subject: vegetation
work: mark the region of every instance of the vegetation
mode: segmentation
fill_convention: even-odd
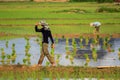
[[[110,12],[108,13],[116,12],[120,12],[120,8],[111,8],[105,7],[101,7],[96,11],[99,12]]]
[[[47,23],[49,23],[51,29],[53,34],[63,34],[61,35],[70,34],[80,34],[87,33],[91,34],[94,28],[89,27],[89,23],[95,21],[100,21],[102,24],[100,31],[101,33],[110,34],[115,33],[119,33],[120,28],[119,26],[120,22],[119,6],[115,5],[112,3],[105,3],[99,4],[94,2],[93,1],[91,6],[91,2],[83,3],[44,3],[26,2],[3,2],[1,3],[0,4],[0,36],[3,36],[1,37],[2,38],[9,35],[12,37],[16,36],[19,37],[27,35],[31,36],[36,35],[36,32],[34,30],[34,25],[41,20],[45,19]],[[99,13],[101,10],[101,8],[104,13]]]
[[[96,2],[100,3],[109,2],[114,2],[114,0],[70,0],[70,2]]]
[[[46,78],[50,78],[51,80],[57,76],[58,79],[63,78],[66,80],[70,79],[68,78],[79,79],[90,78],[90,79],[94,78],[101,79],[105,79],[109,80],[112,79],[119,80],[120,76],[120,71],[119,67],[109,68],[98,68],[93,68],[87,67],[90,61],[90,57],[86,52],[84,56],[86,60],[85,67],[64,67],[59,64],[60,60],[59,60],[61,56],[59,54],[57,55],[54,54],[54,49],[51,50],[51,55],[56,58],[57,67],[36,67],[34,68],[30,66],[30,60],[32,55],[29,53],[30,47],[29,38],[25,38],[26,42],[25,49],[25,56],[23,59],[23,64],[25,65],[16,65],[17,67],[13,66],[12,65],[12,68],[10,64],[14,64],[16,60],[17,54],[15,49],[16,45],[12,43],[12,46],[8,46],[9,42],[6,38],[7,35],[9,39],[10,37],[15,38],[15,36],[19,37],[30,36],[38,36],[39,32],[38,35],[34,30],[34,25],[41,20],[45,19],[49,24],[52,31],[53,35],[55,35],[55,42],[57,43],[59,42],[57,38],[59,34],[64,36],[61,36],[66,39],[66,55],[65,57],[70,61],[72,66],[74,63],[74,57],[76,57],[77,45],[78,44],[80,49],[84,49],[86,46],[82,44],[85,39],[85,45],[89,45],[91,37],[84,37],[84,35],[79,35],[79,43],[77,43],[76,42],[74,38],[72,38],[72,51],[69,50],[69,37],[65,38],[65,36],[63,35],[70,34],[83,34],[85,33],[92,34],[94,28],[89,27],[89,23],[95,21],[99,21],[103,24],[102,25],[100,29],[100,33],[105,34],[111,34],[115,33],[119,35],[120,33],[120,26],[119,28],[120,20],[120,15],[119,6],[115,5],[112,3],[101,3],[104,2],[112,2],[112,0],[97,0],[100,4],[94,2],[96,0],[70,0],[73,1],[88,1],[88,2],[78,3],[68,3],[70,2],[62,3],[46,3],[24,2],[1,2],[0,5],[0,39],[4,38],[6,41],[5,45],[7,49],[8,48],[11,47],[12,53],[8,54],[6,54],[4,48],[0,49],[1,54],[0,57],[1,61],[0,61],[4,66],[5,67],[0,66],[0,80],[9,80],[7,79],[14,80],[22,80],[20,79],[26,80],[30,79],[34,80],[38,79],[43,80]],[[92,51],[92,60],[97,61],[98,54],[97,56],[96,44],[97,46],[99,42],[99,40],[97,39],[92,39],[91,44],[92,42],[92,46],[90,46]],[[103,44],[102,48],[107,51],[110,52],[115,51],[110,47],[113,45],[109,44],[110,37],[103,37],[105,38],[101,38],[103,42]],[[41,45],[42,45],[39,38],[37,38],[36,41],[40,47],[41,50]],[[118,57],[120,60],[120,49],[118,49]],[[49,66],[50,62],[46,62],[46,66]],[[89,2],[90,1],[94,1],[93,2]]]
[[[15,66],[12,68],[9,67],[11,66],[5,66],[4,69],[1,70],[0,68],[0,75],[1,73],[0,78],[1,80],[10,79],[15,80],[13,79],[22,80],[20,79],[25,80],[29,79],[34,80],[38,79],[43,80],[48,79],[52,80],[55,79],[53,80],[64,79],[66,80],[71,79],[75,80],[77,79],[81,79],[85,80],[83,79],[88,78],[89,80],[94,78],[95,79],[101,80],[103,79],[108,80],[112,79],[115,80],[119,80],[120,76],[120,69],[119,67],[101,68],[94,68],[86,67],[88,68],[84,67],[70,67],[72,66],[66,67],[61,66],[59,67],[40,67],[34,68],[27,66],[18,66],[20,67]],[[6,71],[6,69],[8,70],[10,71]]]

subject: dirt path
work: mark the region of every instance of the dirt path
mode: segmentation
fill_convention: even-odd
[[[91,33],[85,33],[81,34],[53,34],[53,36],[59,38],[64,38],[62,37],[67,38],[79,38],[80,36],[93,38],[95,36]],[[0,37],[8,37],[6,36],[10,37],[9,36],[22,37],[37,37],[39,35],[33,34],[18,34],[8,33],[0,32]],[[120,38],[120,33],[116,33],[112,34],[112,37],[115,38]],[[100,34],[100,37],[109,37],[111,35],[109,34]]]
[[[59,38],[63,37],[67,38],[65,37],[72,38],[79,38],[80,36],[93,38],[94,36],[94,34],[90,33],[85,33],[81,34],[67,34],[63,35],[59,34],[54,34],[55,37],[59,37]],[[120,33],[114,33],[116,34],[112,34],[112,37],[115,38],[120,38]],[[111,34],[100,34],[100,37],[109,37],[110,35]]]

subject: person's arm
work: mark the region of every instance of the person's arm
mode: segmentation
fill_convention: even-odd
[[[40,24],[36,24],[35,27],[35,31],[38,32],[42,32],[42,29],[38,29],[38,25]]]
[[[50,30],[49,38],[50,37],[52,44],[54,44],[54,41]]]
[[[51,47],[54,48],[54,42],[51,32],[51,30],[49,35],[51,42],[52,42]]]

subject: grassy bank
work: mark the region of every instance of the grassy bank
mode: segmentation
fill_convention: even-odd
[[[71,66],[67,67],[62,66],[58,67],[35,67],[25,66],[21,66],[17,65],[19,66],[3,66],[5,67],[0,66],[0,74],[1,74],[3,79],[14,79],[16,78],[18,80],[23,79],[24,76],[24,80],[28,79],[29,78],[34,78],[31,80],[41,79],[39,80],[44,80],[44,78],[48,78],[54,80],[52,79],[56,79],[60,80],[60,78],[64,78],[65,80],[69,79],[68,80],[71,78],[73,78],[73,80],[76,79],[92,78],[96,78],[98,80],[111,80],[109,79],[115,80],[119,80],[120,76],[120,68],[118,67],[102,67],[97,68],[91,67],[93,68],[88,67],[90,68],[86,67],[69,67]],[[8,73],[9,70],[9,75]]]

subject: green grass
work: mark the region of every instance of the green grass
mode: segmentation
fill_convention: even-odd
[[[19,80],[23,79],[24,80],[28,80],[28,78],[32,78],[29,80],[34,80],[38,79],[43,80],[46,78],[49,78],[50,80],[57,79],[61,78],[66,80],[73,79],[73,80],[80,79],[88,78],[90,79],[88,80],[92,80],[90,78],[95,78],[99,80],[99,79],[102,80],[102,79],[109,80],[119,80],[120,72],[120,71],[119,67],[109,68],[98,69],[96,68],[92,68],[88,67],[90,68],[78,67],[73,67],[69,66],[67,67],[62,66],[58,67],[43,67],[37,68],[33,70],[32,71],[30,67],[23,68],[25,69],[19,69],[22,67],[15,67],[15,69],[11,70],[11,68],[9,72],[3,69],[3,71],[1,68],[0,76],[0,80],[5,80],[9,79],[11,80],[15,79]],[[12,71],[14,70],[16,69],[16,71]],[[61,72],[56,72],[59,71]],[[22,71],[19,71],[20,70]]]
[[[119,25],[120,23],[120,13],[118,12],[108,13],[110,12],[98,13],[96,10],[103,6],[109,8],[119,8],[119,6],[115,5],[112,3],[103,3],[99,4],[94,2],[90,2],[74,3],[68,3],[70,2],[62,3],[45,3],[27,2],[1,2],[0,5],[0,33],[2,32],[6,33],[23,34],[36,34],[34,30],[34,26],[37,21],[38,23],[41,19],[45,19],[50,25],[53,34],[69,34],[74,33],[72,34],[81,33],[92,33],[92,32],[94,28],[90,28],[89,25],[90,22],[96,21],[100,21],[102,24],[101,29],[101,33],[111,33],[109,34],[116,33],[120,33],[119,31],[120,29]],[[73,10],[80,9],[80,10],[82,9],[88,12],[84,13],[78,13],[70,12],[68,11],[72,9]],[[69,12],[59,12],[65,10]],[[5,26],[6,25],[8,26]]]

